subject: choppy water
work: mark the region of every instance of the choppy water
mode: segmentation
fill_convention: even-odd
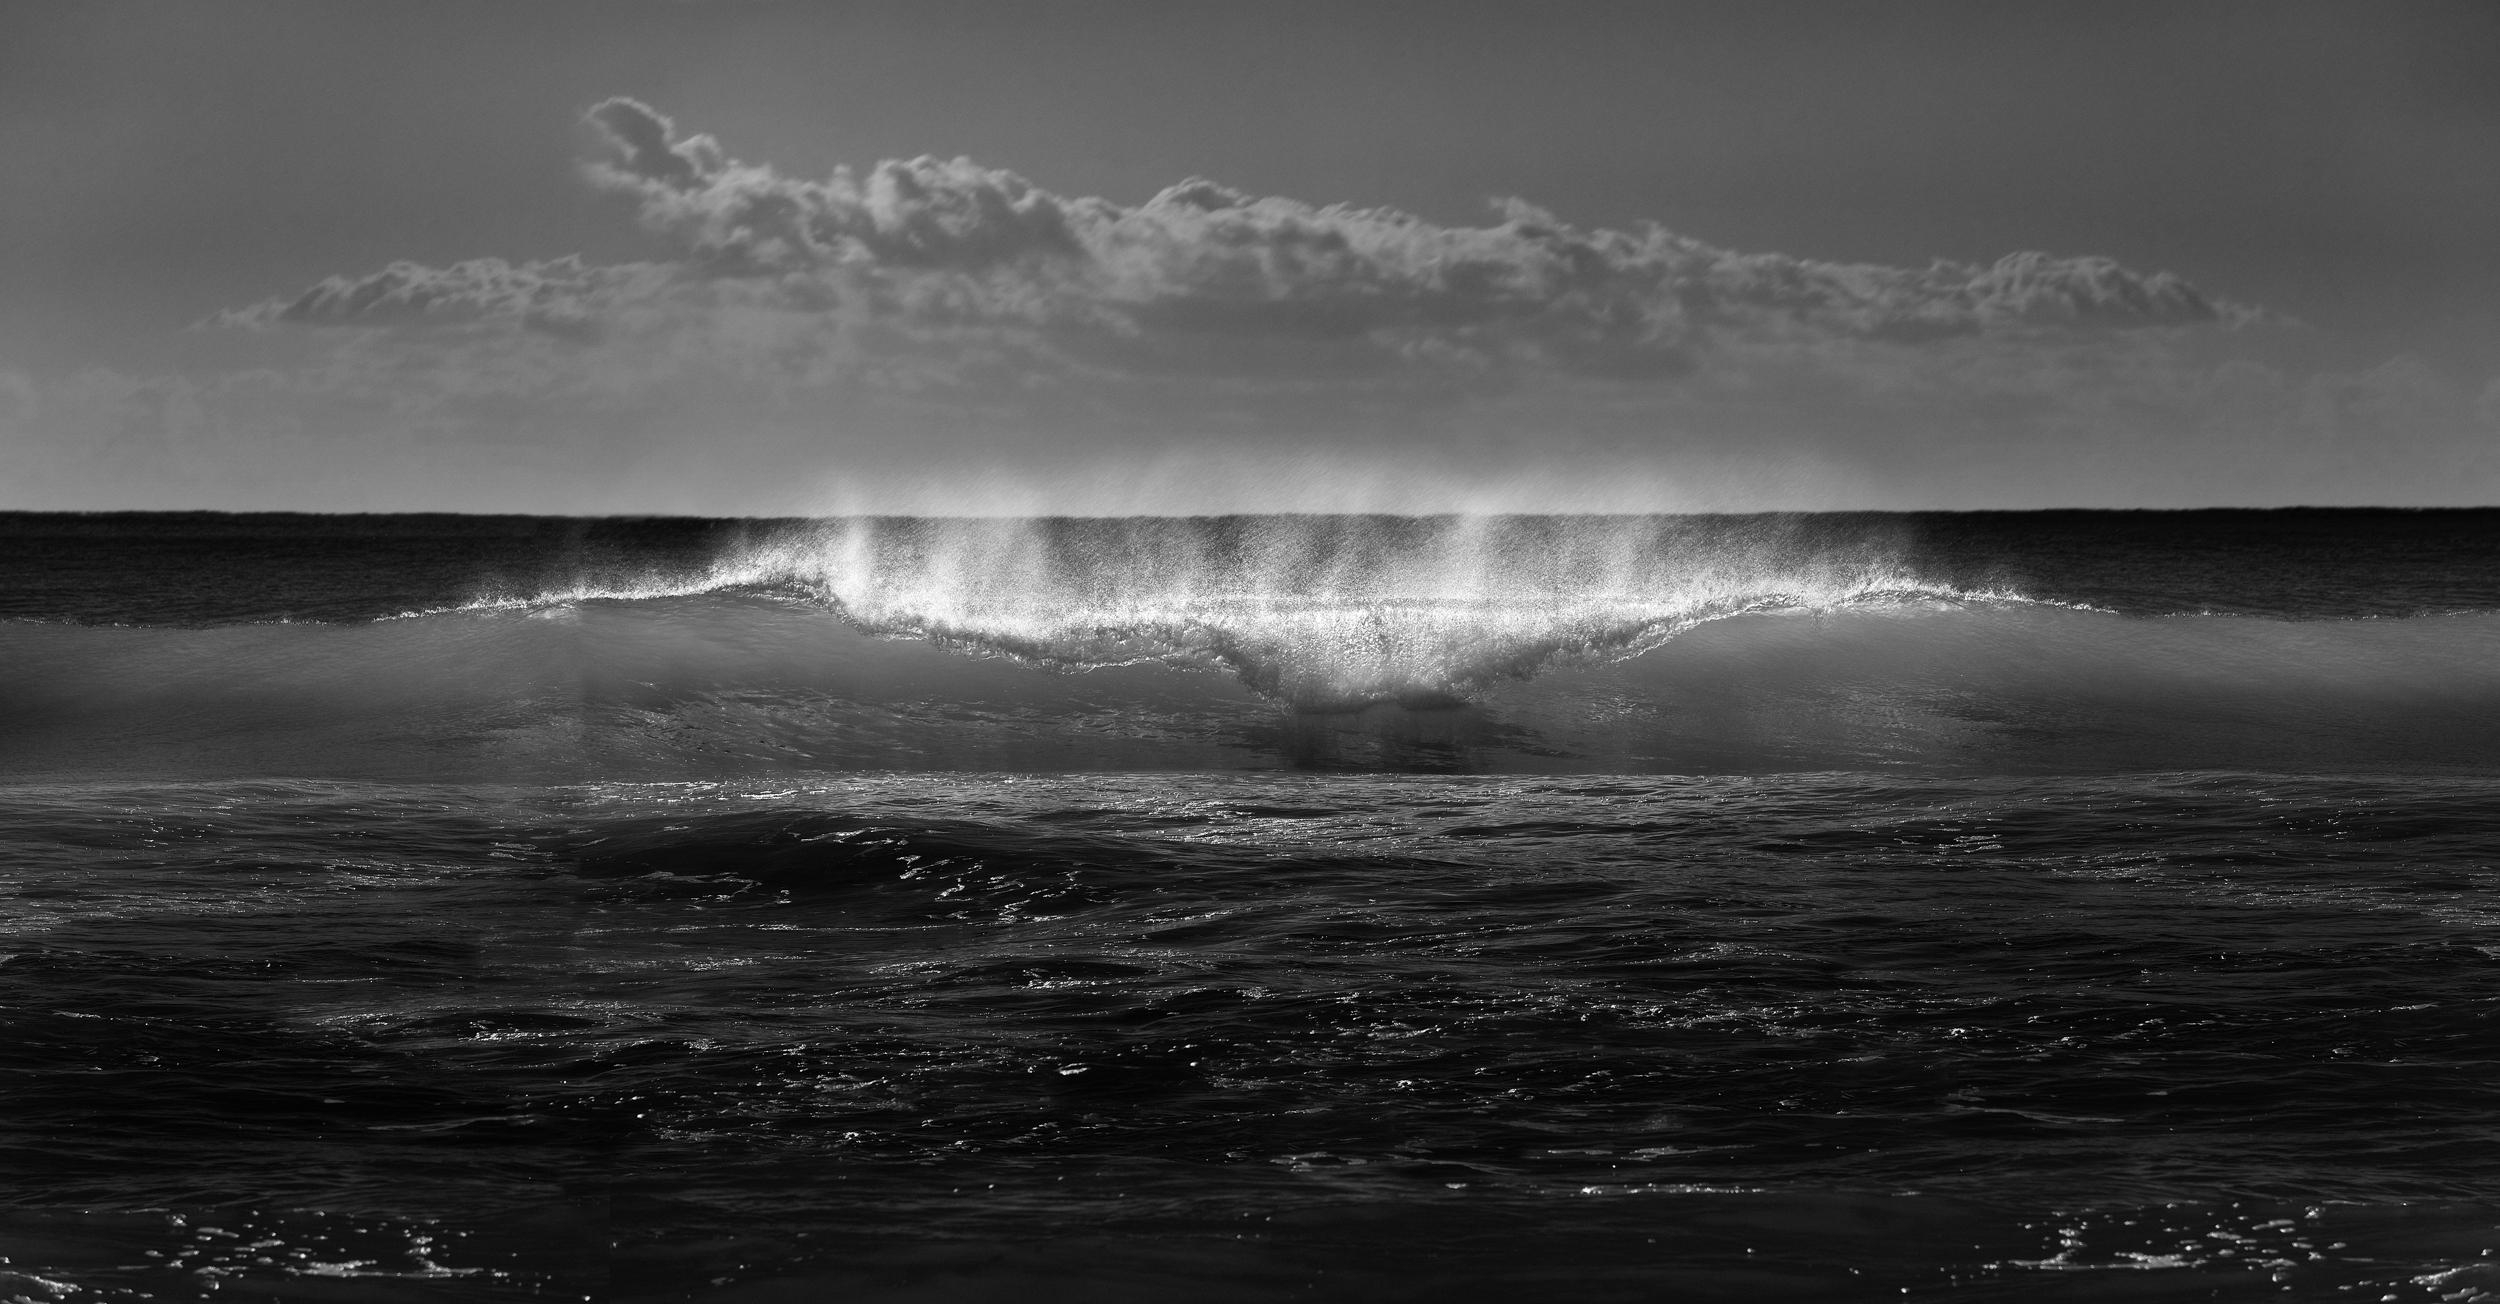
[[[1653,519],[750,523],[223,517],[0,517],[0,1299],[1123,1299],[2500,1299],[2500,514],[2436,512]]]

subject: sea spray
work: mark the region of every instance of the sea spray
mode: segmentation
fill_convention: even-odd
[[[1076,668],[1145,661],[1226,666],[1259,691],[1306,708],[1449,700],[1561,661],[1634,655],[1699,622],[1754,610],[1839,607],[1872,599],[1962,596],[1903,570],[1899,530],[1882,521],[1811,522],[1794,517],[1278,517],[1070,519],[846,519],[791,527],[721,557],[707,587],[795,587],[835,606],[860,627]]]

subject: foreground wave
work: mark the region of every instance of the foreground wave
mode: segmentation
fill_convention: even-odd
[[[1847,775],[1667,779],[1409,776],[890,774],[765,781],[484,787],[346,782],[19,785],[0,814],[0,1019],[12,1071],[0,1077],[0,1295],[50,1304],[176,1300],[1501,1301],[1529,1299],[1796,1301],[2484,1300],[2499,1289],[2491,1023],[2500,822],[2482,777],[2123,776],[1948,780]]]

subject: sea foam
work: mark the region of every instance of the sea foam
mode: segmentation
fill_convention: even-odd
[[[755,541],[721,558],[704,587],[795,588],[828,603],[869,633],[918,637],[1070,668],[1152,661],[1226,666],[1261,692],[1302,706],[1443,701],[1562,662],[1631,657],[1701,622],[1751,611],[2014,595],[1965,593],[1905,571],[1897,537],[1880,524],[1811,528],[1790,517],[1253,517],[1249,518],[992,519],[865,518],[820,522]]]

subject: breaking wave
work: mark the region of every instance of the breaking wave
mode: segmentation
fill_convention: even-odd
[[[745,774],[780,769],[1177,770],[1302,767],[1521,771],[1724,772],[1902,767],[1950,771],[2395,768],[2500,764],[2500,614],[2351,619],[2126,614],[1918,575],[1877,520],[1269,517],[1208,520],[874,520],[791,524],[675,566],[648,565],[369,621],[188,627],[0,623],[0,772],[509,776],[528,779]]]
[[[1438,706],[1551,665],[1632,657],[1698,624],[1758,610],[1826,610],[1920,600],[2023,600],[2009,593],[1970,593],[1907,575],[1877,530],[1839,541],[1784,520],[1711,521],[1649,517],[1254,517],[1001,520],[887,518],[819,522],[729,551],[703,570],[648,576],[635,583],[483,599],[472,608],[527,609],[563,602],[745,592],[804,597],[826,604],[861,632],[1007,656],[1050,668],[1077,670],[1145,662],[1229,670],[1255,691],[1300,709],[1350,709],[1378,701]]]

